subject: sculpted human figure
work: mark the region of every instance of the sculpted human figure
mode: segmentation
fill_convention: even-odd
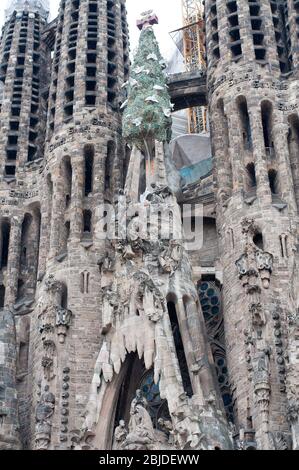
[[[156,440],[155,433],[152,422],[151,418],[147,410],[147,401],[143,396],[141,390],[137,390],[136,395],[131,404],[130,414],[129,433],[123,446],[128,450],[150,450],[154,444]]]
[[[41,396],[40,401],[37,406],[36,411],[36,445],[37,449],[42,450],[47,450],[49,444],[51,439],[51,428],[52,426],[51,419],[54,413],[55,405],[55,396],[49,390],[49,386],[47,385],[44,390],[44,392]]]
[[[114,439],[113,450],[119,450],[123,448],[123,445],[127,437],[128,433],[127,428],[126,430],[125,422],[124,420],[120,420],[119,425],[115,430]]]

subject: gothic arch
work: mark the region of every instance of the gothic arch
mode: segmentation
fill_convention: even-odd
[[[247,101],[246,97],[242,95],[237,97],[236,102],[239,116],[240,128],[242,135],[242,143],[244,151],[252,151],[252,135],[250,118]]]

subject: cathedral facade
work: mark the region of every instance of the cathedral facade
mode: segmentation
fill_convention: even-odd
[[[154,33],[157,17],[150,10],[139,19],[140,39],[134,62],[130,64],[126,0],[61,0],[57,19],[48,23],[49,4],[48,0],[13,0],[7,10],[0,50],[0,449],[15,450],[270,450],[299,449],[299,322],[298,317],[299,103],[299,2],[292,0],[205,0],[207,70],[201,74],[204,100],[209,109],[212,151],[211,165],[187,168],[192,181],[185,181],[173,160],[171,149],[171,87]]]

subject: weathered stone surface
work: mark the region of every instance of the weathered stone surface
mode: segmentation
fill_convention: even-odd
[[[137,63],[129,84],[130,94],[138,85],[138,74],[146,90],[153,84],[153,91],[142,98],[143,131],[150,128],[151,136],[135,135],[131,142],[146,142],[146,148],[129,148],[123,138],[122,121],[126,100],[124,84],[129,81],[129,44],[125,0],[68,0],[61,2],[58,18],[47,25],[47,1],[38,2],[13,2],[8,11],[0,48],[0,449],[195,449],[230,449],[235,442],[235,449],[299,449],[298,268],[299,147],[298,88],[298,32],[296,4],[288,2],[283,16],[276,1],[206,1],[207,72],[163,77],[164,65],[151,29],[157,20],[153,12],[146,12],[138,24],[147,39],[137,61],[150,61],[150,65]],[[213,151],[213,173],[183,189],[168,147],[171,114],[169,96],[176,109],[208,103]],[[202,215],[203,241],[189,249],[182,233],[183,204],[200,204],[203,212],[193,213],[190,206],[183,216],[186,239]],[[147,122],[151,108],[156,113],[154,122]],[[128,116],[138,129],[138,116]]]

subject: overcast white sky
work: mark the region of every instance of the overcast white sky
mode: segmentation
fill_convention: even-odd
[[[169,32],[180,27],[182,24],[181,11],[181,0],[127,0],[128,19],[130,30],[131,49],[134,50],[138,42],[139,31],[136,26],[136,20],[142,12],[149,9],[153,9],[157,13],[160,22],[158,26],[155,27],[155,32],[160,44],[162,54],[167,60],[174,46],[171,37],[169,36]],[[54,18],[57,13],[60,0],[50,0],[51,10],[51,17]],[[0,0],[0,23],[2,26],[3,22],[5,0]]]

